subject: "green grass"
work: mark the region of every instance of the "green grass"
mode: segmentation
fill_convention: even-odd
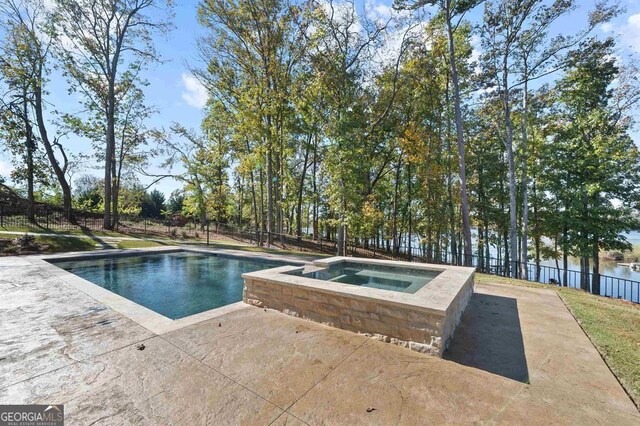
[[[19,227],[10,227],[4,226],[0,227],[0,231],[17,232],[23,233],[27,232],[36,234],[41,233],[47,234],[70,235],[84,235],[107,236],[119,237],[128,236],[130,235],[115,231],[96,231],[80,228],[76,228],[65,230],[52,230],[40,227],[34,226],[27,227],[23,226]]]
[[[210,246],[217,248],[221,248],[254,252],[258,252],[275,254],[296,255],[303,255],[317,257],[331,257],[335,255],[320,254],[313,252],[308,252],[296,250],[277,249],[273,249],[255,246],[240,242],[218,241],[211,241]]]
[[[88,238],[62,237],[46,237],[40,236],[35,238],[38,244],[48,246],[45,252],[50,253],[68,252],[77,251],[86,251],[95,250],[95,242]]]
[[[551,289],[557,292],[566,305],[629,394],[640,410],[640,305],[634,304],[620,300],[598,296],[580,290],[562,287],[558,287],[483,274],[476,274],[476,283],[489,283]]]
[[[166,241],[154,240],[123,240],[118,243],[117,246],[118,249],[124,249],[143,248],[161,246],[171,245],[171,242]]]
[[[627,302],[596,296],[577,290],[562,289],[559,293],[563,300],[608,364],[611,369],[632,397],[636,404],[640,409],[640,307]]]
[[[0,226],[0,231],[17,232],[23,233],[26,232],[37,234],[38,233],[66,235],[78,235],[97,236],[120,237],[155,238],[170,238],[178,240],[191,240],[198,241],[200,239],[206,239],[206,232],[199,231],[200,238],[198,239],[191,235],[183,239],[181,232],[177,232],[175,237],[171,237],[164,233],[154,232],[150,230],[147,232],[135,230],[122,231],[94,230],[78,226],[70,229],[62,230],[53,230],[35,225],[30,226]]]

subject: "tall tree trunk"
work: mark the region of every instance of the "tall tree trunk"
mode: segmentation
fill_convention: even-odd
[[[407,203],[408,217],[408,229],[407,240],[408,260],[411,261],[412,257],[412,196],[412,192],[411,169],[411,164],[408,160],[407,165],[407,193],[408,199]]]
[[[399,185],[401,164],[401,160],[399,157],[396,167],[394,186],[393,213],[392,222],[392,226],[393,254],[397,255],[399,251],[398,224],[397,226],[399,206]]]
[[[105,207],[103,221],[103,227],[106,229],[112,229],[112,207],[111,205],[113,196],[112,191],[113,186],[112,179],[112,166],[114,161],[113,154],[115,150],[115,91],[114,87],[115,83],[111,77],[108,82],[108,87],[106,119],[107,123],[104,174],[104,199]]]
[[[592,272],[591,291],[593,294],[600,295],[600,285],[599,262],[599,246],[598,241],[599,239],[597,235],[594,235],[593,240],[593,250],[592,259],[593,261]]]
[[[484,190],[484,172],[483,164],[481,161],[478,168],[478,185],[479,203],[480,201],[479,209],[480,217],[482,221],[478,226],[478,265],[481,271],[486,271],[486,264],[484,254],[484,249],[488,242],[483,233],[483,229],[485,229],[487,225],[486,214],[486,196]]]
[[[563,242],[562,246],[563,252],[563,279],[562,286],[569,286],[568,277],[568,225],[565,218],[563,226]]]
[[[304,183],[306,178],[306,174],[308,166],[308,159],[310,151],[311,141],[312,135],[310,135],[306,145],[304,158],[304,162],[299,185],[297,205],[296,214],[296,233],[299,238],[302,236],[302,203],[303,197]]]
[[[491,265],[490,246],[490,238],[488,220],[489,219],[485,218],[485,243],[486,241],[485,248],[485,253],[484,253],[486,261],[485,260],[487,269],[488,267],[488,272],[490,272]]]
[[[317,188],[317,167],[318,161],[317,157],[318,143],[318,135],[316,134],[314,139],[313,172],[313,226],[313,239],[317,239],[320,236],[318,222],[319,221],[318,214],[319,204]]]
[[[456,57],[452,21],[452,9],[451,0],[445,0],[446,4],[446,20],[448,40],[449,59],[451,71],[454,93],[454,104],[456,124],[459,170],[461,202],[461,212],[463,224],[464,242],[464,265],[471,265],[472,256],[471,232],[469,206],[467,190],[465,151],[462,122],[459,80],[456,62]]]
[[[541,247],[540,226],[539,222],[537,188],[535,179],[534,175],[533,186],[533,204],[534,226],[534,241],[535,249],[536,281],[540,281]],[[556,257],[556,265],[557,263],[557,255]],[[557,238],[556,240],[556,246],[557,244]],[[558,279],[560,276],[558,273]]]
[[[505,229],[503,233],[504,256],[504,263],[505,275],[511,275],[510,252],[508,231]]]
[[[114,146],[112,156],[113,160],[111,165],[112,169],[112,218],[111,216],[112,224],[112,229],[118,229],[119,213],[119,206],[118,199],[119,201],[120,179],[121,168],[122,162],[122,158],[120,158],[120,161],[116,161],[115,144]]]
[[[29,118],[29,112],[27,96],[27,86],[25,83],[23,86],[22,109],[23,107],[22,115],[23,123],[25,127],[26,162],[27,174],[27,200],[28,204],[27,209],[27,218],[30,223],[35,223],[35,215],[34,206],[35,202],[34,195],[34,165],[33,156],[35,148],[35,141],[34,141],[32,124]]]
[[[528,277],[528,270],[527,266],[528,258],[528,236],[529,204],[528,193],[527,146],[528,94],[528,74],[525,60],[524,65],[524,80],[522,104],[523,113],[522,118],[522,140],[521,144],[522,160],[522,220],[521,271],[521,277],[526,280]]]
[[[267,244],[270,245],[273,243],[274,220],[273,197],[273,179],[272,156],[271,149],[272,148],[268,147],[267,154]]]
[[[68,220],[72,220],[72,206],[71,189],[65,175],[66,169],[66,158],[64,151],[60,151],[65,159],[65,164],[62,168],[55,156],[53,145],[50,140],[47,131],[43,115],[42,87],[37,83],[34,88],[34,109],[40,137],[44,147],[51,166],[57,179],[61,189],[63,197],[63,207],[65,216]],[[42,69],[39,70],[37,81],[42,81]]]
[[[453,197],[453,184],[451,160],[451,122],[450,113],[449,80],[448,75],[447,77],[445,95],[445,102],[447,114],[446,117],[446,144],[447,178],[448,210],[449,216],[450,238],[451,264],[459,264],[457,256],[458,249],[456,237],[455,214],[455,207]]]
[[[590,291],[589,271],[590,257],[588,256],[581,256],[581,289],[586,291]]]
[[[588,238],[589,233],[587,228],[589,221],[589,211],[588,196],[586,188],[582,188],[581,201],[582,199],[582,224],[580,224],[581,231],[580,236],[582,240],[581,242],[580,249],[582,261],[581,276],[581,288],[584,290],[589,291],[590,287],[589,276],[589,260],[588,248],[590,245]]]
[[[259,224],[258,213],[257,200],[255,186],[254,172],[250,170],[251,189],[252,203],[253,217],[254,225],[254,229],[256,233],[259,231]]]
[[[264,235],[266,231],[265,211],[264,194],[264,174],[261,168],[259,173],[260,195],[260,229],[261,229],[259,241],[259,245],[262,246],[264,242]]]
[[[510,271],[513,277],[518,277],[517,264],[518,243],[517,220],[517,206],[515,168],[513,146],[513,127],[511,119],[508,73],[508,68],[507,59],[505,55],[502,68],[503,102],[506,134],[505,137],[505,145],[507,157],[509,181],[509,229],[510,249],[512,264]]]
[[[254,229],[256,233],[259,231],[258,209],[257,206],[256,185],[254,171],[250,169],[250,182],[251,188],[252,204],[254,224]],[[246,141],[247,152],[252,152],[248,141]],[[262,174],[260,171],[260,178],[262,178]]]
[[[243,196],[244,182],[244,178],[239,176],[238,181],[238,212],[237,223],[239,228],[241,229],[243,224],[242,224]]]

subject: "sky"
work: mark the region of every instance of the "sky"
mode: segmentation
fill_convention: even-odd
[[[177,122],[188,128],[199,129],[207,97],[206,90],[189,72],[189,67],[199,66],[196,44],[197,38],[204,33],[197,21],[197,1],[175,0],[174,5],[174,29],[167,35],[156,35],[155,44],[164,62],[150,66],[145,75],[149,83],[145,91],[147,103],[156,107],[158,111],[149,122],[150,127],[163,128],[168,129],[172,122]],[[596,29],[595,34],[601,36],[613,36],[617,41],[620,57],[635,55],[640,59],[640,0],[620,0],[627,11],[611,22]],[[67,93],[67,83],[58,73],[52,72],[49,88],[49,103],[65,113],[80,112],[79,95]],[[558,23],[555,30],[568,34],[576,33],[585,25],[588,10],[593,7],[594,0],[581,0],[579,9]],[[358,0],[360,7],[364,7],[372,14],[380,18],[386,17],[391,11],[389,0]],[[73,135],[69,135],[62,141],[71,152],[90,154],[92,149],[89,143]],[[0,154],[0,175],[6,178],[14,166],[7,153],[3,151]],[[181,183],[166,179],[156,184],[156,188],[168,195],[174,190],[182,187]],[[99,175],[104,173],[87,163],[86,168],[76,172],[75,177],[85,173]],[[466,16],[473,22],[480,22],[482,15],[482,5]],[[159,161],[153,161],[148,170],[152,173],[161,171]],[[640,144],[640,132],[634,130],[632,136],[637,144]],[[141,176],[140,181],[145,184],[150,183],[152,179]],[[475,39],[479,50],[479,38],[476,34]]]

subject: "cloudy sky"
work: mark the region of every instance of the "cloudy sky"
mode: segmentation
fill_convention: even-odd
[[[157,108],[158,112],[152,119],[151,126],[167,128],[173,122],[178,122],[186,127],[197,129],[202,118],[202,111],[207,99],[206,92],[202,86],[188,71],[188,65],[197,65],[196,39],[202,32],[198,25],[196,17],[197,1],[175,1],[175,29],[167,36],[157,37],[156,44],[165,62],[155,65],[147,71],[146,76],[150,84],[146,91],[147,102]],[[611,35],[618,39],[619,56],[640,55],[640,0],[622,0],[627,12],[609,24],[604,25],[596,31],[600,36]],[[77,95],[68,95],[65,81],[54,73],[50,86],[50,103],[66,114],[80,111]],[[585,24],[587,11],[593,6],[594,0],[580,0],[581,8],[558,24],[562,31],[568,34],[577,31]],[[390,0],[364,0],[363,4],[371,15],[382,19],[391,13]],[[73,152],[91,153],[91,147],[86,142],[70,134],[64,142]],[[7,177],[13,166],[6,153],[0,153],[0,175]],[[159,189],[167,194],[182,185],[165,179],[158,185]],[[479,7],[467,17],[474,22],[480,22],[483,7]],[[84,173],[100,174],[98,171],[87,168]],[[635,143],[640,143],[638,132],[634,132]]]

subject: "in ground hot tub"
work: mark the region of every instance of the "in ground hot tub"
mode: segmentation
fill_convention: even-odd
[[[347,330],[362,333],[418,351],[440,356],[448,344],[473,292],[474,268],[345,257],[334,257],[313,262],[305,266],[285,266],[242,274],[244,282],[243,302],[253,305],[272,309]]]

